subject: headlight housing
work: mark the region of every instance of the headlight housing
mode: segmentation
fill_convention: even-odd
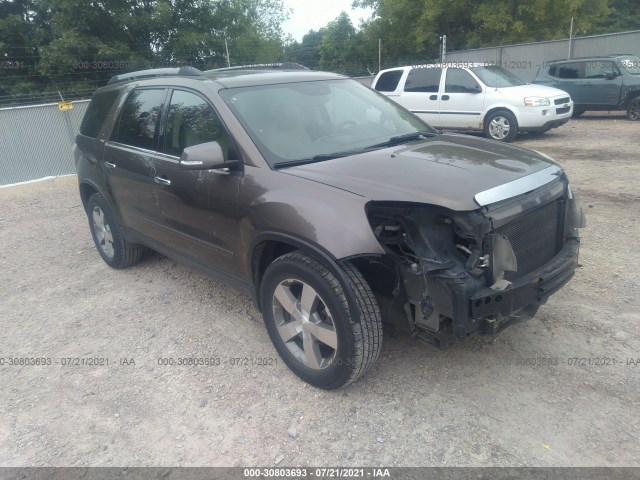
[[[550,106],[550,101],[548,98],[542,97],[525,97],[524,100],[524,105],[527,106]]]

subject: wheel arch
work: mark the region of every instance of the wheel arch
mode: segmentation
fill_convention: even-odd
[[[79,188],[81,200],[84,208],[86,212],[86,210],[89,199],[92,195],[96,193],[100,193],[97,187],[91,183],[87,181],[81,181],[79,184]]]
[[[518,130],[520,122],[519,116],[517,110],[513,108],[506,105],[501,104],[492,106],[486,111],[482,117],[481,121],[482,123],[481,128],[484,129],[485,125],[485,121],[490,115],[499,111],[507,111],[512,114],[515,118],[518,125]]]
[[[638,87],[630,90],[626,93],[625,98],[623,105],[624,109],[627,109],[633,100],[637,99],[640,95],[640,87]]]
[[[339,264],[340,260],[335,258],[332,254],[316,244],[304,239],[280,232],[263,232],[256,236],[251,245],[248,265],[250,277],[253,283],[255,304],[260,311],[260,295],[262,278],[269,265],[277,258],[293,251],[299,251],[320,261],[339,279],[342,285],[347,287],[345,292],[349,306],[356,318],[361,317],[355,294],[349,286],[349,279]]]

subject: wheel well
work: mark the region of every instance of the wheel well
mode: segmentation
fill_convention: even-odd
[[[296,246],[284,242],[271,240],[260,243],[255,247],[252,258],[252,272],[253,282],[257,293],[260,289],[260,285],[263,275],[267,268],[276,258],[298,249]]]
[[[394,266],[384,261],[384,258],[377,256],[365,256],[363,257],[357,257],[349,260],[349,263],[359,271],[365,279],[374,293],[384,296],[393,297],[399,282],[398,273]]]
[[[629,93],[628,98],[625,105],[625,108],[628,108],[631,103],[631,102],[640,97],[640,91],[633,91]]]
[[[83,205],[86,211],[86,207],[89,199],[93,194],[97,193],[96,189],[90,185],[85,183],[81,183],[79,188],[80,190],[80,194]]]
[[[394,270],[380,262],[377,256],[375,257],[360,257],[349,260],[349,263],[361,273],[375,292],[384,295],[391,295],[397,281]],[[271,240],[262,242],[255,247],[252,257],[252,277],[257,299],[259,295],[261,282],[264,274],[269,265],[276,259],[281,256],[297,250],[301,250],[300,246],[295,245],[282,241]],[[307,249],[301,249],[304,253],[315,257],[321,262],[322,258]]]
[[[503,106],[498,106],[500,107],[494,107],[487,111],[482,119],[482,128],[486,127],[485,126],[485,119],[486,119],[492,114],[499,111],[504,111],[508,112],[514,116],[517,124],[518,120],[517,116],[513,111],[508,108]]]

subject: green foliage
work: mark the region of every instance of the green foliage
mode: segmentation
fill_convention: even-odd
[[[446,33],[448,49],[453,50],[566,38],[569,31],[570,19],[574,16],[574,34],[582,35],[640,29],[640,12],[637,7],[637,0],[354,0],[354,6],[373,7],[373,16],[363,27],[364,42],[370,55],[377,49],[377,39],[382,38],[384,66],[421,61],[430,61],[439,57],[440,36]]]
[[[320,56],[319,67],[324,70],[335,71],[341,73],[351,73],[355,65],[358,61],[358,45],[360,41],[360,37],[357,33],[348,15],[343,11],[336,19],[330,22],[325,28],[319,47]]]
[[[288,61],[298,63],[311,69],[315,69],[319,68],[320,58],[320,46],[324,33],[324,28],[317,31],[311,30],[306,34],[303,37],[301,42],[293,41],[285,48],[285,55]]]
[[[610,0],[608,4],[610,11],[609,15],[597,22],[593,33],[601,33],[620,32],[636,30],[640,29],[640,6],[637,0]],[[638,47],[636,46],[636,52]]]
[[[281,26],[288,13],[280,0],[0,0],[0,103],[20,103],[27,94],[53,99],[51,94],[60,91],[64,94],[85,95],[106,82],[112,75],[138,69],[188,64],[203,69],[227,66],[225,38],[229,46],[231,64],[239,64],[277,61],[283,57],[284,42]]]
[[[637,0],[354,0],[352,5],[372,8],[372,17],[356,28],[344,12],[320,30],[309,30],[300,43],[284,37],[281,26],[289,13],[279,0],[0,0],[0,104],[22,103],[26,95],[55,100],[58,90],[65,95],[85,96],[115,74],[138,69],[187,64],[203,69],[227,66],[225,38],[228,46],[231,65],[287,61],[347,74],[365,74],[378,68],[378,40],[382,40],[382,68],[402,64],[433,61],[439,57],[440,37],[446,33],[449,50],[453,50],[564,38],[568,35],[570,18],[574,17],[574,34],[583,35],[640,29],[640,11]]]

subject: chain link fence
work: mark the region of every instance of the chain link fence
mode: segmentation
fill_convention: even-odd
[[[50,176],[56,176],[76,173],[72,158],[72,146],[89,100],[74,102],[71,110],[60,111],[58,103],[0,109],[0,185],[12,184]]]

